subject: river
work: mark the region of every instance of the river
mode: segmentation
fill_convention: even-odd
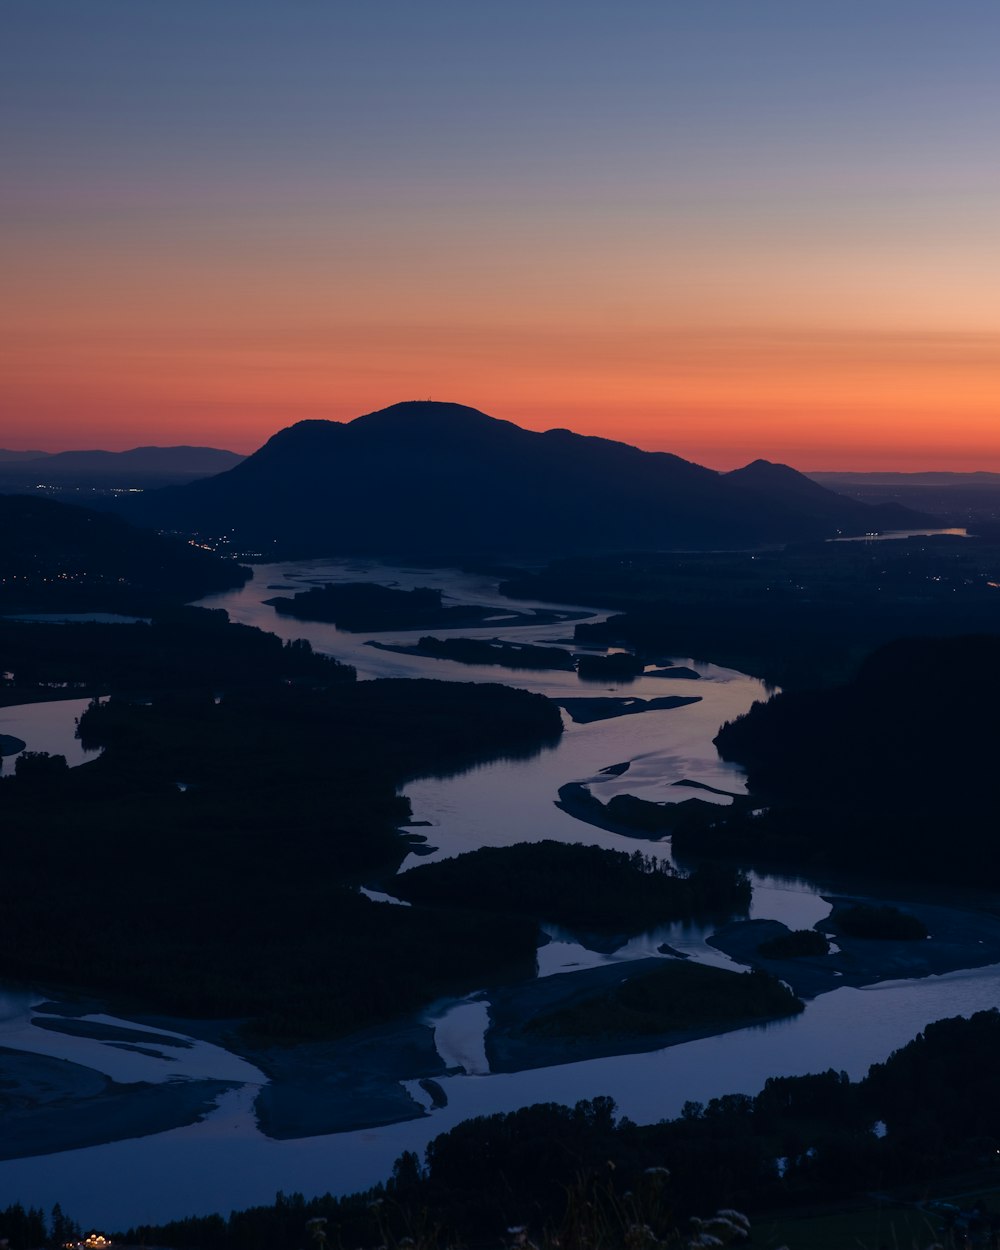
[[[140,1057],[96,1040],[49,1032],[32,1025],[40,995],[0,993],[0,1045],[70,1059],[125,1081],[204,1077],[239,1082],[204,1120],[188,1127],[95,1147],[0,1163],[0,1193],[46,1210],[57,1200],[79,1221],[118,1227],[270,1201],[276,1192],[348,1192],[384,1179],[401,1150],[421,1150],[429,1139],[464,1118],[544,1100],[567,1101],[609,1093],[627,1116],[646,1122],[678,1113],[685,1101],[730,1092],[755,1093],[769,1075],[799,1074],[834,1067],[856,1077],[935,1019],[997,1005],[997,966],[854,989],[846,986],[814,998],[799,1017],[645,1054],[607,1058],[512,1074],[489,1074],[482,1043],[488,1005],[480,994],[432,1010],[440,1054],[466,1071],[439,1080],[449,1102],[436,1110],[415,1081],[406,1086],[427,1116],[379,1128],[278,1142],[261,1135],[252,1112],[262,1075],[219,1047],[196,1042],[179,1071],[171,1043],[152,1040]],[[698,696],[697,704],[579,724],[568,718],[560,744],[527,760],[497,760],[453,777],[419,780],[405,789],[434,856],[545,837],[670,856],[669,842],[640,842],[581,823],[554,805],[559,787],[583,781],[604,801],[618,792],[664,801],[698,796],[727,803],[726,796],[674,785],[683,780],[733,794],[746,792],[740,770],[719,760],[711,741],[719,725],[768,695],[759,681],[731,670],[671,657],[699,674],[698,679],[644,676],[631,683],[582,684],[573,672],[526,672],[465,665],[375,649],[367,636],[277,615],[263,599],[329,581],[373,580],[406,588],[429,584],[445,591],[445,602],[497,606],[497,619],[481,629],[452,631],[465,636],[567,644],[572,622],[512,626],[501,619],[513,610],[553,609],[551,604],[504,603],[489,578],[455,571],[402,569],[346,562],[314,561],[259,566],[247,587],[203,600],[204,606],[225,608],[234,620],[298,638],[357,667],[360,678],[429,676],[462,681],[501,681],[558,698]],[[614,950],[588,949],[573,935],[551,927],[551,941],[539,951],[539,975],[544,976],[605,962],[649,956],[664,942],[698,960],[732,966],[727,957],[706,943],[711,926],[674,924],[635,937]],[[809,882],[754,876],[753,918],[778,918],[794,929],[813,925],[831,908]],[[78,709],[64,703],[3,709],[0,731],[22,737],[31,749],[61,749]],[[390,630],[381,641],[411,643],[416,635]],[[601,616],[582,604],[575,612],[583,620]],[[138,1027],[102,1016],[94,1021]]]

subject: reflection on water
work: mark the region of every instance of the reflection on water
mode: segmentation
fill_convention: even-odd
[[[385,1178],[402,1150],[421,1150],[431,1138],[466,1118],[543,1101],[569,1102],[608,1093],[623,1113],[642,1123],[678,1113],[686,1099],[705,1100],[726,1092],[756,1093],[768,1076],[837,1069],[856,1077],[935,1019],[996,1006],[998,967],[825,993],[796,1018],[647,1054],[602,1059],[521,1073],[489,1075],[482,1041],[488,1003],[481,996],[440,1005],[432,1017],[439,1053],[461,1073],[438,1079],[448,1105],[432,1109],[432,1097],[412,1082],[413,1097],[430,1113],[422,1119],[358,1132],[277,1142],[260,1135],[251,1108],[259,1074],[236,1077],[247,1084],[219,1099],[217,1110],[199,1124],[131,1141],[0,1164],[0,1191],[47,1209],[58,1200],[81,1222],[139,1223],[272,1201],[276,1189],[310,1194],[359,1190]],[[701,697],[685,707],[581,724],[568,721],[559,743],[527,759],[491,760],[450,778],[425,778],[405,786],[416,821],[424,821],[432,859],[488,845],[552,838],[670,857],[669,842],[638,841],[586,825],[554,806],[559,787],[583,781],[604,804],[615,794],[632,794],[661,803],[696,797],[721,804],[746,791],[740,769],[720,761],[711,742],[720,725],[768,695],[760,681],[677,656],[677,662],[698,672],[699,679],[672,679],[668,692]],[[498,605],[495,583],[473,574],[312,561],[258,567],[248,586],[203,600],[205,606],[226,608],[234,620],[270,630],[285,639],[307,637],[314,646],[356,666],[360,677],[420,677],[505,683],[559,698],[580,697],[582,688],[574,673],[514,671],[386,652],[365,645],[373,634],[347,634],[330,625],[283,618],[260,602],[278,590],[334,581],[373,580],[407,589],[422,585],[441,586],[448,602]],[[552,926],[538,957],[539,976],[657,954],[661,946],[696,960],[732,967],[730,958],[707,944],[712,925],[676,922],[593,949],[593,939]],[[24,738],[31,748],[82,753],[72,731],[87,700],[0,710],[0,731]],[[831,910],[808,882],[755,875],[751,918],[779,918],[791,928],[811,927]],[[39,1050],[38,1031],[25,1024],[32,997],[0,991],[0,1044]],[[571,623],[434,632],[567,646]],[[586,693],[661,698],[665,680],[649,676],[589,688]],[[233,1074],[244,1062],[213,1047],[213,1072]],[[85,1040],[48,1034],[80,1063]],[[726,793],[717,795],[675,784],[690,780]],[[553,605],[517,602],[518,610]],[[411,857],[404,868],[429,857]]]
[[[867,543],[905,539],[916,537],[937,536],[943,535],[967,538],[969,534],[966,528],[940,528],[936,529],[926,529],[874,532],[858,535],[840,537],[826,540],[830,542],[860,542]]]
[[[749,915],[751,920],[780,918],[791,930],[811,928],[831,914],[832,906],[817,893],[815,887],[804,881],[795,879],[783,879],[765,875],[751,874],[753,893]]]
[[[704,1101],[725,1092],[757,1093],[771,1074],[799,1075],[834,1068],[856,1078],[941,1015],[968,1014],[996,1005],[999,966],[860,990],[845,987],[813,1001],[800,1016],[765,1027],[746,1029],[648,1054],[595,1060],[520,1073],[439,1077],[448,1104],[419,1120],[332,1136],[275,1142],[264,1138],[254,1124],[248,1087],[220,1098],[218,1110],[201,1123],[150,1137],[41,1158],[0,1162],[0,1188],[24,1203],[49,1209],[56,1199],[84,1223],[114,1222],[125,1225],[272,1202],[276,1191],[312,1193],[359,1191],[385,1178],[402,1150],[421,1151],[431,1138],[465,1119],[543,1101],[573,1102],[603,1093],[616,1099],[620,1112],[643,1124],[678,1114],[686,1100]]]
[[[67,1019],[39,1009],[43,995],[7,990],[0,994],[0,1046],[64,1060],[92,1069],[122,1083],[140,1082],[159,1083],[179,1079],[212,1079],[263,1084],[267,1078],[251,1064],[219,1047],[167,1028],[147,1026],[104,1014],[88,1014]],[[120,1043],[125,1036],[141,1043],[142,1049],[125,1049]]]
[[[76,735],[76,722],[90,704],[90,698],[23,704],[0,709],[0,734],[8,734],[24,740],[28,751],[41,751],[65,756],[69,765],[74,766],[93,758],[98,752],[85,750]],[[5,757],[4,771],[13,772],[17,755]]]
[[[447,1004],[438,1009],[432,1007],[423,1017],[425,1022],[433,1025],[435,1046],[446,1067],[451,1070],[457,1069],[469,1075],[489,1074],[490,1069],[485,1047],[485,1035],[489,1022],[489,1004],[483,993],[475,993],[458,1002]]]

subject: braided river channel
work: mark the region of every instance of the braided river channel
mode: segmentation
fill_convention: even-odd
[[[809,1000],[803,1013],[782,1022],[742,1029],[644,1054],[628,1054],[510,1073],[490,1074],[483,1039],[488,1023],[488,992],[432,1005],[425,1016],[447,1069],[432,1097],[417,1081],[405,1082],[412,1116],[395,1123],[327,1135],[272,1141],[258,1127],[253,1104],[267,1077],[243,1057],[185,1032],[181,1020],[166,1028],[102,1015],[84,1016],[81,1035],[45,1028],[44,993],[0,985],[0,1051],[30,1053],[111,1077],[124,1086],[211,1080],[226,1086],[200,1121],[161,1132],[137,1122],[132,1135],[107,1144],[0,1161],[0,1205],[15,1201],[48,1209],[57,1201],[80,1223],[117,1228],[273,1201],[276,1192],[349,1193],[384,1179],[403,1150],[421,1151],[430,1139],[463,1119],[543,1101],[568,1102],[609,1094],[623,1114],[644,1123],[679,1113],[685,1101],[760,1089],[767,1077],[838,1069],[856,1078],[935,1019],[995,1007],[1000,1001],[1000,963],[980,966],[965,966],[949,972],[831,989]],[[590,608],[504,600],[488,577],[449,570],[396,568],[334,560],[258,565],[245,588],[205,599],[202,606],[226,609],[232,620],[300,639],[356,667],[359,678],[428,677],[459,681],[502,682],[563,699],[653,700],[672,694],[699,699],[684,706],[575,722],[566,711],[560,743],[527,759],[498,759],[455,776],[417,780],[404,788],[431,852],[419,862],[472,849],[546,838],[670,856],[670,845],[622,836],[585,823],[556,805],[560,787],[581,782],[603,803],[618,792],[661,802],[697,797],[723,804],[746,789],[740,769],[720,760],[711,741],[720,726],[769,694],[756,678],[681,657],[666,657],[698,677],[643,676],[626,684],[580,682],[575,673],[472,666],[372,647],[371,643],[413,645],[417,633],[359,634],[279,615],[262,601],[329,582],[370,580],[404,589],[427,585],[443,590],[445,605],[473,604],[497,609],[483,628],[432,632],[572,647],[573,622],[603,617]],[[695,960],[736,968],[740,966],[709,942],[713,926],[677,923],[594,949],[574,934],[548,927],[549,942],[538,951],[538,977],[565,974],[605,962],[676,957],[659,951],[664,945]],[[861,883],[814,883],[752,874],[751,918],[780,920],[791,928],[811,927],[830,913],[832,892],[872,893]],[[24,739],[29,749],[59,751],[77,765],[85,758],[72,736],[79,700],[0,709],[0,732]],[[921,902],[970,923],[998,901],[957,895],[935,898],[928,892]],[[538,612],[537,622],[510,624],[514,614]]]

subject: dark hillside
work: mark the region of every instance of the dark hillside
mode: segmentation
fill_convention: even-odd
[[[144,615],[171,603],[182,602],[243,584],[249,571],[178,538],[164,537],[107,514],[39,498],[13,495],[0,498],[0,614],[39,612],[117,612]]]
[[[182,487],[170,488],[129,501],[135,515],[152,523],[211,537],[231,532],[238,547],[267,555],[391,554],[438,558],[632,548],[744,546],[874,527],[868,508],[809,483],[788,491],[785,484],[722,475],[669,454],[648,452],[625,444],[557,429],[537,434],[461,405],[429,402],[402,403],[344,424],[309,420],[280,431],[263,447],[227,473]],[[812,502],[804,511],[799,496],[807,488]],[[825,496],[825,508],[816,507],[815,498]]]
[[[755,817],[737,813],[714,822],[712,828],[675,833],[675,848],[685,853],[737,853],[753,860],[781,860],[804,867],[834,867],[891,874],[900,879],[948,880],[991,889],[1000,884],[996,845],[995,767],[1000,750],[1000,635],[941,639],[905,639],[884,647],[864,662],[854,682],[825,691],[783,692],[722,727],[716,741],[721,755],[748,769],[748,786],[767,808]]]

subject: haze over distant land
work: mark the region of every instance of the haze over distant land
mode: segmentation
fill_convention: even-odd
[[[667,453],[649,453],[625,444],[557,429],[538,434],[458,404],[418,401],[397,404],[346,423],[307,420],[278,432],[262,448],[228,472],[181,487],[170,487],[129,500],[126,515],[137,521],[212,538],[230,534],[235,547],[262,555],[397,554],[448,559],[478,553],[496,556],[658,548],[739,546],[934,523],[932,519],[895,505],[872,509],[829,491],[787,467],[758,460],[731,474],[720,474]]]
[[[43,487],[74,489],[114,489],[145,488],[184,482],[225,471],[241,461],[242,457],[233,452],[207,447],[180,446],[176,447],[137,447],[119,452],[100,450],[76,450],[53,453],[19,453],[0,450],[0,491],[24,492]]]
[[[13,449],[207,442],[249,453],[275,429],[309,418],[347,419],[393,394],[464,398],[533,430],[562,425],[729,470],[758,456],[808,469],[1000,469],[996,398],[1000,340],[995,117],[1000,113],[1000,7],[988,0],[891,0],[878,4],[631,0],[622,5],[569,2],[317,4],[10,0],[3,6],[5,151],[2,442]]]

